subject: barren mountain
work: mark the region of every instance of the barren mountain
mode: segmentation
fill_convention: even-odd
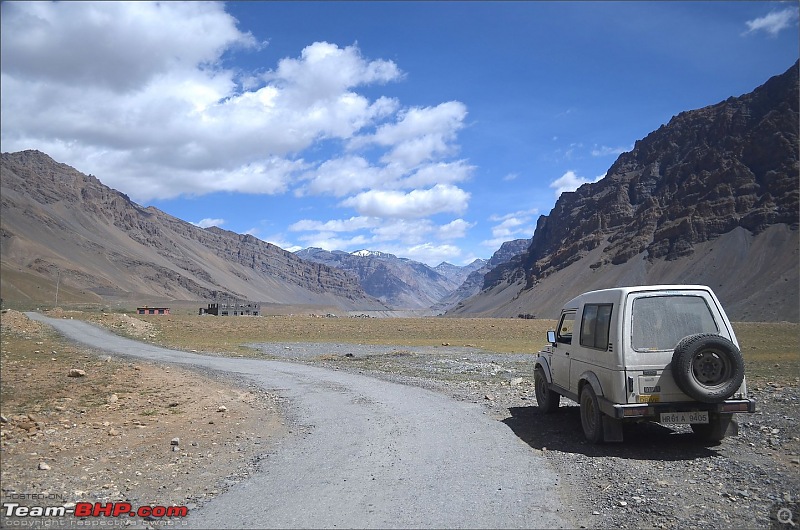
[[[51,302],[58,286],[62,301],[83,302],[103,302],[123,300],[136,303],[175,300],[196,300],[202,303],[218,295],[269,303],[326,305],[349,309],[385,309],[384,305],[367,295],[354,278],[340,270],[301,260],[293,254],[248,235],[241,235],[216,228],[202,229],[152,207],[144,208],[92,176],[88,176],[37,151],[2,153],[1,233],[2,296],[6,301]]]
[[[471,273],[480,269],[485,266],[488,260],[482,259],[479,258],[464,266],[459,266],[446,262],[442,262],[433,269],[458,285],[462,284],[468,277]]]
[[[486,275],[482,292],[454,310],[451,314],[513,316],[525,312],[552,319],[563,302],[585,290],[623,285],[669,283],[701,283],[713,287],[734,320],[772,321],[800,319],[798,236],[799,206],[798,163],[798,63],[783,74],[772,78],[751,93],[701,109],[682,113],[634,145],[633,151],[621,155],[600,182],[582,185],[577,191],[562,194],[550,214],[539,218],[532,243],[522,259],[502,265]]]
[[[313,247],[295,252],[298,256],[304,259],[344,270],[356,277],[366,293],[380,300],[395,309],[420,309],[430,307],[459,286],[457,278],[451,278],[424,264],[405,258],[399,258],[391,254],[381,252],[364,250],[348,253],[341,251],[328,251]]]
[[[433,308],[438,311],[446,311],[456,306],[461,302],[479,293],[484,285],[486,275],[501,265],[505,264],[515,259],[519,261],[522,255],[527,249],[531,243],[531,239],[519,239],[505,242],[504,242],[488,261],[484,261],[481,267],[470,273],[459,287],[441,300]]]

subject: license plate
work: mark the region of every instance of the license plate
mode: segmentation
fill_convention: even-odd
[[[660,423],[675,424],[709,424],[709,418],[708,411],[690,411],[686,412],[676,412],[660,413]]]

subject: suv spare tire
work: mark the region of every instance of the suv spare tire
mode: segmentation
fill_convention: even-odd
[[[677,385],[685,394],[699,401],[709,403],[719,403],[732,396],[742,384],[744,377],[744,365],[741,353],[736,345],[726,338],[716,334],[698,334],[685,337],[676,346],[672,359],[672,370],[674,379]]]

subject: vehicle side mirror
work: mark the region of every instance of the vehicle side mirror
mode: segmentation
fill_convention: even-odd
[[[551,330],[547,330],[547,338],[548,342],[554,345],[556,344],[556,335],[555,331]]]

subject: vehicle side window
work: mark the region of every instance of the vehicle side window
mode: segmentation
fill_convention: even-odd
[[[581,346],[597,349],[608,350],[610,324],[613,304],[586,304],[584,308],[580,334],[580,342]]]
[[[575,311],[563,313],[560,321],[556,336],[557,342],[567,344],[571,344],[574,325]]]

